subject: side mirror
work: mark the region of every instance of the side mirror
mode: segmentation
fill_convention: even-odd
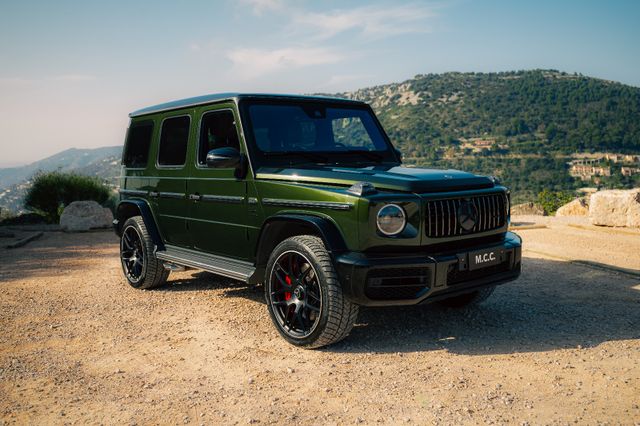
[[[214,149],[207,153],[206,159],[206,163],[207,167],[214,168],[236,168],[240,166],[241,162],[241,156],[240,152],[236,149],[231,147],[224,147],[220,148]]]
[[[394,149],[394,150],[399,160],[402,161],[402,153],[399,149],[395,148]]]

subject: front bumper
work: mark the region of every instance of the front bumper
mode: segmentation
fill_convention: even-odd
[[[461,251],[414,255],[378,254],[368,254],[353,252],[342,254],[336,257],[337,272],[345,294],[351,301],[357,304],[367,306],[411,305],[430,302],[474,291],[482,287],[498,285],[514,280],[521,274],[521,238],[513,233],[507,232],[504,239],[499,243],[488,244],[468,247]],[[500,255],[500,263],[484,268],[469,270],[469,253],[490,248]]]

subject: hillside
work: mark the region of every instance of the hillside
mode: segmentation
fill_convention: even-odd
[[[515,202],[533,200],[542,189],[569,190],[584,186],[617,187],[640,186],[640,163],[636,160],[611,160],[611,154],[640,154],[640,89],[614,82],[551,70],[535,70],[497,73],[452,73],[419,75],[407,81],[372,87],[334,95],[364,100],[372,105],[394,144],[400,148],[408,165],[462,169],[484,174],[497,175],[511,187]],[[119,172],[120,146],[92,149],[70,149],[40,161],[21,167],[0,169],[0,207],[16,210],[20,208],[22,198],[30,177],[39,170],[46,171],[58,169],[101,177],[113,183]],[[574,162],[581,168],[571,177],[570,170]],[[589,169],[592,164],[596,169],[591,176]]]
[[[339,95],[366,101],[374,107],[393,140],[412,154],[428,154],[440,146],[459,143],[462,138],[493,136],[500,142],[507,143],[512,151],[532,153],[551,152],[570,153],[576,151],[607,151],[640,152],[640,89],[618,83],[548,70],[496,73],[454,73],[419,75],[405,82],[367,88]]]
[[[529,199],[544,188],[563,190],[585,185],[624,186],[640,185],[640,176],[621,176],[620,167],[612,169],[612,175],[580,183],[570,176],[568,162],[585,153],[640,153],[640,89],[618,83],[551,70],[534,70],[496,73],[454,73],[419,75],[407,81],[357,90],[336,95],[366,101],[372,105],[392,140],[403,151],[407,164],[460,168],[482,173],[500,175],[516,192],[516,198]]]
[[[120,171],[121,146],[113,146],[93,149],[80,149],[72,148],[46,158],[24,166],[0,169],[0,209],[15,212],[22,210],[22,202],[25,194],[30,185],[30,179],[35,173],[58,170],[77,173],[85,175],[96,176],[111,184],[115,184]]]

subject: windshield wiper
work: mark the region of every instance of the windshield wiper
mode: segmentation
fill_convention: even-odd
[[[383,161],[384,160],[384,156],[383,155],[376,152],[365,150],[345,150],[347,151],[342,151],[339,153],[347,153],[353,155],[361,155],[369,159],[378,163]]]
[[[263,152],[264,156],[272,158],[283,157],[302,157],[307,159],[313,162],[325,163],[329,160],[327,157],[317,153],[301,151],[272,151],[270,152]]]

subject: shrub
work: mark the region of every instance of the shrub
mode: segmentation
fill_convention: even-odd
[[[60,215],[65,206],[74,201],[92,200],[102,204],[106,202],[110,194],[109,188],[97,178],[56,171],[36,174],[33,178],[32,186],[28,191],[25,198],[25,207],[44,215],[47,221],[51,223],[58,223]]]
[[[546,214],[550,215],[555,214],[556,210],[576,198],[575,193],[571,191],[555,191],[555,192],[545,189],[538,194],[538,202],[542,207]]]
[[[43,215],[35,213],[23,213],[16,216],[5,217],[4,216],[0,222],[0,225],[6,226],[15,225],[37,225],[46,223],[45,217]]]

